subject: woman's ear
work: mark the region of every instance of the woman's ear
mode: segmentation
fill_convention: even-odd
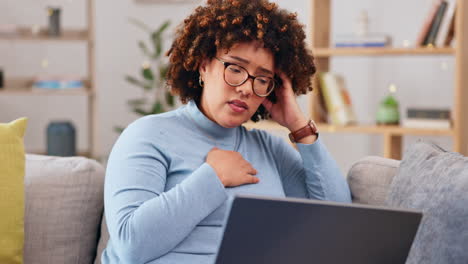
[[[201,63],[200,62],[199,71],[200,75],[202,76],[206,73],[207,69],[208,61],[207,59],[203,59]]]

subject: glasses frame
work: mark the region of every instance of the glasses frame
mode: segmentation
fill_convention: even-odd
[[[253,76],[243,67],[235,63],[226,62],[221,59],[217,57],[214,58],[218,60],[219,61],[224,65],[223,78],[225,82],[225,83],[233,87],[237,87],[243,85],[247,80],[251,79],[253,80],[252,87],[251,87],[254,94],[260,97],[266,97],[270,95],[274,90],[276,87],[276,83],[274,78],[267,76],[263,76],[261,75],[257,76]],[[235,85],[228,82],[226,80],[225,74],[226,70],[230,65],[234,65],[244,70],[247,74],[247,78],[239,84]],[[271,91],[264,95],[261,95],[256,92],[254,88],[255,80],[257,77],[267,78],[271,79],[273,84]]]

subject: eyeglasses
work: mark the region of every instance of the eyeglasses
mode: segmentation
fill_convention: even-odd
[[[234,87],[240,86],[244,84],[249,78],[253,79],[252,89],[255,94],[260,97],[265,97],[269,95],[273,91],[275,87],[275,82],[273,78],[265,76],[254,76],[250,75],[246,69],[241,66],[234,64],[235,63],[226,62],[216,57],[214,57],[224,65],[224,79],[227,84]]]

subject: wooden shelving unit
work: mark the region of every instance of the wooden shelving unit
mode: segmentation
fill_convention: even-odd
[[[450,55],[455,56],[455,71],[454,76],[455,80],[454,95],[452,108],[453,118],[453,125],[451,129],[428,129],[406,128],[398,126],[379,126],[372,124],[360,124],[345,126],[337,126],[324,123],[320,118],[319,111],[313,107],[317,105],[318,97],[317,90],[309,94],[310,104],[310,115],[318,124],[319,130],[323,133],[345,133],[376,134],[383,135],[384,157],[396,159],[401,159],[402,153],[402,142],[403,136],[410,135],[433,136],[448,136],[453,138],[454,146],[453,150],[464,155],[468,155],[468,6],[468,2],[461,0],[457,0],[456,33],[455,39],[456,43],[455,48],[450,47],[438,48],[433,47],[399,48],[331,48],[330,42],[331,30],[331,0],[311,0],[311,25],[314,25],[311,29],[312,50],[318,70],[323,72],[330,70],[330,58],[334,56],[429,56]],[[267,121],[256,123],[250,122],[244,125],[249,129],[253,128],[283,131],[288,132],[287,129],[273,122]],[[315,78],[313,82],[318,82]]]
[[[84,155],[90,157],[95,157],[98,152],[96,144],[96,139],[97,135],[96,128],[96,109],[95,64],[94,18],[95,8],[92,0],[86,0],[87,27],[84,29],[73,29],[63,28],[59,37],[48,36],[46,29],[39,29],[37,33],[33,33],[31,28],[27,27],[22,27],[17,30],[17,33],[6,36],[0,36],[0,41],[19,42],[37,42],[37,44],[46,44],[50,42],[76,43],[76,42],[86,44],[87,50],[87,76],[84,78],[85,88],[54,90],[43,90],[30,88],[32,87],[33,78],[31,77],[12,79],[5,79],[5,87],[0,89],[0,96],[85,96],[88,100],[86,113],[88,121],[88,130],[89,140],[88,149],[82,153],[78,153],[78,155]],[[38,155],[44,151],[37,150]]]
[[[402,137],[406,135],[447,136],[453,137],[454,145],[454,150],[468,156],[468,6],[465,0],[457,0],[457,10],[455,34],[456,48],[447,47],[441,48],[430,47],[408,48],[330,48],[331,18],[331,0],[311,0],[311,25],[314,25],[311,30],[312,49],[316,58],[318,72],[330,71],[330,57],[335,56],[418,56],[454,55],[456,61],[454,77],[455,81],[453,104],[453,128],[444,130],[404,128],[397,126],[358,125],[344,126],[335,126],[327,124],[319,124],[320,131],[330,133],[366,133],[383,135],[384,156],[388,158],[401,159],[402,143]],[[320,121],[318,112],[314,107],[318,99],[317,91],[310,94],[310,118]]]

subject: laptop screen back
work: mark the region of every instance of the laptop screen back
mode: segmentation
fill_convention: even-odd
[[[315,263],[326,264],[330,263],[365,264],[392,264],[405,263],[410,248],[418,228],[422,214],[416,211],[400,210],[360,205],[287,198],[283,199],[274,199],[251,196],[238,196],[234,199],[216,262],[218,264],[256,264],[260,263],[277,264]]]

